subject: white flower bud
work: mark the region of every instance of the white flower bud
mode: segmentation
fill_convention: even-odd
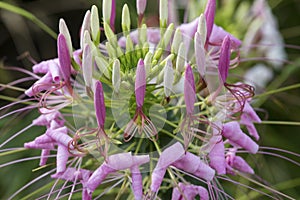
[[[164,83],[163,81],[164,88],[164,92],[166,97],[169,97],[171,95],[173,82],[174,80],[174,72],[172,62],[171,60],[167,60],[166,64],[164,68]]]
[[[120,63],[118,59],[116,59],[113,64],[112,73],[112,84],[114,88],[114,92],[119,93],[121,80],[120,67]]]
[[[103,18],[104,23],[108,23],[109,25],[110,21],[111,15],[112,4],[112,0],[103,0],[102,8]]]
[[[197,30],[198,33],[200,34],[202,43],[204,44],[206,43],[207,31],[206,20],[204,15],[202,13],[199,18]]]
[[[160,0],[159,10],[160,20],[160,26],[161,28],[165,28],[167,26],[168,14],[168,0]]]
[[[127,34],[128,36],[130,30],[131,24],[130,14],[129,9],[126,3],[123,7],[122,12],[122,22],[121,22],[123,31],[127,37]]]
[[[179,47],[182,41],[182,36],[181,32],[179,28],[177,28],[175,32],[171,48],[171,52],[177,54],[179,49]]]
[[[99,42],[100,40],[100,32],[99,27],[100,29],[99,20],[98,9],[94,4],[91,9],[91,33],[93,41]]]

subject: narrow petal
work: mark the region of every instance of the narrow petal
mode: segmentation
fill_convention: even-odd
[[[206,42],[208,42],[213,28],[215,15],[216,7],[216,0],[208,0],[204,14],[206,18],[207,30],[207,37]]]
[[[136,166],[134,166],[130,168],[131,172],[132,182],[132,188],[135,199],[136,200],[142,200],[143,196],[143,189],[142,176],[138,166],[134,165]]]
[[[58,56],[60,67],[61,72],[65,81],[69,81],[70,80],[71,70],[71,60],[67,44],[66,40],[63,34],[59,34],[58,37],[57,42],[58,52]]]
[[[63,145],[59,144],[57,148],[57,157],[56,155],[57,171],[56,169],[57,173],[65,172],[64,171],[66,170],[66,166],[69,156],[69,152],[67,147]]]
[[[218,67],[220,76],[223,83],[223,85],[226,81],[228,74],[230,62],[230,45],[231,41],[229,35],[228,37],[227,35],[223,41],[221,48],[219,63],[219,65]]]
[[[71,143],[72,139],[68,134],[67,136],[67,131],[68,131],[67,127],[61,127],[63,128],[59,128],[54,130],[49,130],[46,132],[48,136],[49,136],[54,140],[62,145],[66,147],[68,147],[70,141]]]
[[[112,0],[111,14],[110,19],[110,27],[114,30],[115,23],[116,13],[116,0]]]
[[[249,165],[243,158],[239,156],[235,156],[233,159],[233,163],[232,161],[231,166],[232,167],[235,169],[239,170],[239,171],[251,174],[254,174],[254,171]]]
[[[225,150],[223,141],[221,136],[214,136],[211,140],[213,139],[215,143],[213,147],[210,151],[208,155],[208,157],[210,161],[209,165],[214,169],[216,170],[219,175],[225,174],[226,172],[226,167],[225,154]]]
[[[144,103],[145,94],[146,90],[146,73],[144,63],[142,59],[140,59],[138,63],[136,72],[135,89],[136,101],[137,107],[142,107]]]
[[[47,159],[48,161],[48,157],[50,154],[50,149],[43,149],[41,155],[41,157],[39,165],[42,166],[46,165]]]
[[[86,184],[87,190],[89,195],[91,195],[91,194],[105,179],[107,175],[111,173],[116,171],[117,170],[113,169],[110,167],[105,163],[103,163],[100,167],[96,169],[88,180]]]
[[[150,187],[152,192],[157,192],[162,182],[164,176],[166,172],[167,167],[179,159],[184,155],[185,151],[182,145],[178,142],[165,149],[161,154],[157,164],[155,168],[152,173],[151,178],[151,185]]]
[[[97,81],[96,83],[94,97],[94,105],[96,114],[97,124],[98,122],[98,127],[103,127],[105,122],[106,113],[104,97],[104,94],[102,85],[100,81]]]
[[[137,14],[140,15],[144,14],[145,8],[146,8],[147,0],[136,0],[136,2]]]
[[[237,145],[247,150],[251,153],[255,154],[258,150],[259,146],[248,136],[244,133],[242,131],[238,122],[234,121],[233,122],[229,122],[224,124],[223,128],[222,135],[227,138],[232,142]]]
[[[180,159],[173,163],[172,165],[179,169],[181,169],[187,172],[204,179],[208,181],[211,181],[213,178],[215,174],[215,171],[202,161],[201,161],[199,157],[191,153],[187,152],[186,152],[184,156]]]
[[[59,22],[59,32],[64,35],[64,36],[66,40],[70,56],[71,57],[72,57],[73,51],[72,43],[70,34],[67,26],[64,20],[61,18]]]
[[[186,106],[186,110],[188,114],[193,114],[194,110],[194,104],[196,100],[196,97],[194,77],[192,69],[190,65],[188,64],[186,68],[185,74],[184,89],[184,97]]]

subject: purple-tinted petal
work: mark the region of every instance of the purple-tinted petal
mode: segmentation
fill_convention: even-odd
[[[31,141],[33,142],[24,143],[24,147],[26,148],[33,149],[48,149],[52,150],[54,149],[54,145],[51,143],[40,144],[35,142],[36,141]]]
[[[136,0],[136,6],[138,15],[140,15],[144,14],[145,8],[146,8],[147,0]]]
[[[57,168],[56,172],[59,173],[64,172],[66,170],[66,166],[69,156],[70,155],[67,147],[63,145],[59,144],[58,143],[57,152],[56,162],[57,164]]]
[[[33,86],[32,86],[24,92],[27,96],[31,97],[36,95],[40,93],[41,91],[48,90],[51,88],[52,84],[52,77],[50,72],[47,72],[42,78],[35,82]]]
[[[59,34],[58,37],[57,42],[58,52],[58,56],[60,68],[62,74],[65,81],[69,81],[71,73],[71,60],[67,44],[66,40],[64,36],[65,35]]]
[[[49,130],[45,133],[49,136],[54,140],[60,144],[66,147],[68,147],[69,143],[73,140],[72,139],[69,135],[67,135],[68,130],[67,127],[63,127],[53,130]]]
[[[186,153],[183,157],[172,164],[174,166],[179,169],[181,169],[187,172],[204,179],[208,181],[211,181],[213,178],[215,174],[215,171],[202,161],[201,161],[199,157],[191,153],[187,152]]]
[[[213,28],[210,38],[209,42],[216,45],[220,45],[226,36],[228,36],[230,38],[231,42],[231,47],[232,49],[236,49],[241,45],[241,41],[229,33],[227,32],[222,28],[216,25],[214,25]]]
[[[142,59],[140,59],[138,63],[136,72],[135,89],[136,101],[137,107],[142,107],[144,103],[145,94],[146,90],[146,73],[144,63]]]
[[[130,168],[131,172],[132,180],[132,188],[135,199],[136,200],[142,200],[143,196],[143,189],[142,176],[138,166],[134,165],[136,166],[134,166]]]
[[[242,115],[247,115],[252,122],[255,122],[260,123],[261,121],[261,120],[254,110],[250,104],[246,101],[244,105],[243,112],[242,110]]]
[[[53,81],[54,82],[58,83],[59,82],[61,81],[61,75],[59,65],[56,64],[56,62],[51,62],[53,63],[49,63],[49,71],[51,74]]]
[[[230,63],[230,53],[231,55],[230,44],[231,42],[230,37],[226,36],[222,44],[221,49],[219,62],[219,66],[218,67],[220,76],[223,83],[223,85],[226,81],[228,74],[229,67]]]
[[[235,156],[233,159],[233,163],[232,161],[231,166],[232,167],[235,169],[239,170],[239,171],[251,174],[254,174],[254,171],[249,165],[243,158],[239,156]]]
[[[222,136],[213,136],[213,137],[211,140],[213,139],[215,144],[214,145],[212,149],[210,151],[208,155],[208,157],[210,161],[209,165],[214,169],[216,170],[219,175],[225,174],[226,172],[226,168],[225,153],[224,142],[223,144]]]
[[[84,180],[84,177],[90,176],[92,172],[90,170],[82,169],[77,169],[72,167],[68,167],[63,173],[58,173],[51,175],[51,178],[60,179],[70,181],[80,180]]]
[[[51,138],[51,137],[46,134],[42,134],[44,135],[38,136],[37,139],[36,137],[34,141],[37,143],[43,144],[44,142],[44,144],[47,143],[51,143],[55,141]]]
[[[166,172],[167,167],[179,159],[184,155],[185,151],[182,145],[178,142],[165,149],[160,156],[160,157],[156,166],[152,173],[151,178],[151,191],[156,192],[157,192],[162,182],[164,176]]]
[[[186,106],[186,110],[188,114],[193,114],[194,110],[194,104],[196,100],[196,97],[194,77],[192,69],[190,65],[188,64],[186,68],[185,74],[184,87],[184,97]]]
[[[121,153],[112,155],[108,157],[108,161],[107,162],[109,167],[116,170],[122,170],[130,168],[132,165],[133,167],[133,161],[132,157],[131,152],[126,152],[128,153]]]
[[[94,105],[96,114],[97,124],[98,122],[98,127],[103,127],[105,122],[106,113],[104,97],[104,94],[102,85],[100,81],[97,81],[96,83],[94,97]]]
[[[111,11],[110,24],[111,28],[114,30],[115,23],[116,13],[116,0],[112,0],[112,7]]]
[[[206,42],[208,42],[213,29],[215,15],[216,5],[216,0],[208,0],[204,14],[206,18],[207,30],[207,38]]]
[[[234,121],[233,122],[229,122],[224,124],[223,128],[222,135],[227,138],[232,142],[237,145],[247,150],[251,153],[255,154],[258,150],[259,146],[248,136],[244,133],[242,131],[238,122]]]
[[[101,184],[108,174],[109,174],[116,171],[117,170],[113,169],[110,167],[105,163],[103,163],[100,167],[96,169],[88,180],[86,184],[87,190],[88,190],[88,194],[90,194]]]
[[[48,161],[48,157],[50,154],[50,149],[43,149],[41,155],[41,157],[39,165],[42,166],[46,165],[47,159]]]

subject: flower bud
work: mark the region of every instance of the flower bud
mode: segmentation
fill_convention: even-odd
[[[144,12],[146,7],[147,1],[148,0],[138,0],[136,1],[137,13],[138,15],[142,15]]]
[[[165,67],[164,68],[164,83],[163,81],[164,88],[164,92],[166,97],[169,97],[171,95],[172,89],[174,78],[174,72],[172,64],[172,61],[170,60],[169,59],[166,63]]]
[[[113,64],[112,73],[112,84],[114,88],[114,92],[119,93],[120,86],[121,80],[120,67],[120,63],[118,59],[116,59]]]
[[[84,34],[87,29],[88,33],[90,30],[90,16],[91,14],[89,10],[85,13],[85,15],[83,21],[82,28],[81,26],[80,39],[80,45],[82,50],[84,47],[83,41],[84,37]]]
[[[176,54],[178,53],[179,47],[182,41],[182,36],[181,32],[179,28],[177,28],[174,35],[173,42],[172,40],[171,52]]]
[[[103,16],[103,22],[109,24],[110,24],[111,15],[112,7],[112,0],[103,0],[102,10]]]
[[[59,32],[65,36],[63,37],[65,37],[69,52],[70,53],[70,57],[72,57],[73,53],[73,50],[71,38],[68,28],[64,20],[61,18],[59,22]]]
[[[95,41],[97,45],[98,44],[100,40],[100,32],[99,28],[100,30],[99,20],[98,9],[94,4],[91,9],[91,33],[93,41]]]
[[[126,3],[123,7],[122,12],[122,19],[121,26],[122,24],[122,29],[126,37],[128,35],[131,27],[131,22],[129,9]]]
[[[160,26],[161,28],[165,28],[167,27],[168,17],[168,0],[160,0],[159,10],[160,22]]]

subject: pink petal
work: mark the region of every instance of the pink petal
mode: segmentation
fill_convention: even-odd
[[[132,180],[132,189],[134,194],[135,200],[141,200],[143,197],[143,189],[142,176],[140,172],[139,167],[136,165],[130,168],[131,172]]]
[[[171,165],[171,164],[179,159],[184,155],[185,151],[182,145],[178,142],[165,149],[161,154],[157,164],[155,168],[152,173],[151,178],[151,191],[156,192],[157,192],[162,182],[164,176],[166,172],[167,167]]]
[[[233,122],[229,122],[224,124],[223,128],[222,135],[227,138],[232,142],[247,150],[251,153],[255,154],[258,150],[259,146],[248,136],[244,133],[242,131],[238,122],[234,121]]]
[[[219,175],[226,174],[226,168],[225,153],[225,149],[223,141],[221,136],[217,136],[213,138],[215,143],[213,147],[210,151],[208,155],[208,157],[210,161],[209,165],[214,169],[216,170]]]
[[[241,41],[229,33],[224,30],[223,28],[216,25],[214,25],[212,31],[209,41],[212,44],[217,45],[221,45],[225,37],[227,36],[229,37],[231,41],[231,45],[230,45],[232,49],[237,49],[241,45]]]
[[[136,6],[138,15],[140,15],[144,13],[146,7],[147,1],[148,0],[136,0]]]
[[[233,163],[232,161],[231,166],[232,167],[235,169],[239,170],[239,171],[251,174],[254,174],[254,171],[249,165],[243,158],[239,156],[235,156],[233,159]]]
[[[112,30],[116,29],[114,28],[115,24],[116,12],[116,0],[112,0],[111,16],[110,19],[110,26],[112,29]]]
[[[117,170],[113,169],[110,167],[105,163],[103,163],[100,167],[96,169],[88,180],[86,184],[88,194],[91,194],[102,182],[106,177],[109,174],[116,171]]]
[[[196,96],[195,85],[193,72],[191,66],[188,64],[186,68],[185,74],[184,87],[184,97],[186,106],[186,110],[188,114],[193,114],[194,110],[194,105],[196,100]]]
[[[62,79],[61,80],[61,75],[59,65],[55,62],[54,62],[50,64],[49,62],[49,70],[51,74],[53,82],[56,82],[57,83],[61,81]]]
[[[51,143],[41,144],[34,142],[36,141],[31,141],[33,142],[24,143],[24,147],[26,148],[37,149],[48,149],[52,150],[54,149],[54,145]]]
[[[213,29],[215,15],[216,5],[216,0],[208,0],[204,14],[206,18],[207,30],[207,39],[206,41],[208,42]]]
[[[58,144],[57,151],[57,155],[56,159],[57,158],[56,162],[57,164],[57,168],[56,172],[59,173],[64,172],[66,170],[66,166],[69,156],[69,152],[67,147],[63,145]]]
[[[48,161],[48,157],[50,154],[50,149],[43,149],[41,155],[41,157],[39,165],[42,166],[46,165],[47,159]]]
[[[96,114],[97,124],[98,122],[98,127],[102,127],[103,128],[105,121],[106,113],[104,97],[104,94],[102,85],[100,81],[96,81],[95,87],[94,100],[94,105]]]
[[[220,56],[219,61],[219,65],[218,67],[220,76],[223,83],[223,85],[226,81],[228,74],[229,67],[230,63],[230,57],[231,53],[230,48],[230,43],[231,41],[229,37],[227,36],[226,36],[223,41],[221,48]]]
[[[145,94],[146,90],[146,73],[143,60],[141,58],[138,63],[136,72],[135,89],[136,101],[137,107],[142,107],[144,103]]]
[[[71,70],[71,60],[67,44],[66,40],[63,34],[59,34],[58,37],[57,42],[58,52],[58,56],[60,68],[62,74],[65,81],[69,81],[70,80]]]
[[[45,133],[49,136],[54,140],[62,145],[66,147],[68,147],[69,143],[73,140],[72,139],[69,135],[67,135],[68,130],[67,127],[63,127],[53,130],[49,130]]]
[[[179,169],[181,169],[187,172],[204,179],[208,181],[211,181],[213,178],[215,174],[215,171],[202,161],[201,161],[199,157],[191,153],[187,152],[186,153],[182,158],[177,161],[175,161],[172,165]]]
[[[34,83],[33,86],[32,86],[24,92],[27,96],[31,97],[36,95],[40,93],[42,91],[50,89],[52,85],[52,77],[50,72],[46,72],[48,73],[44,75],[44,76]]]

